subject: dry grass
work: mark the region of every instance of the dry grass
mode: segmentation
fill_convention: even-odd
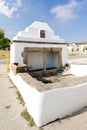
[[[23,107],[25,104],[24,100],[19,91],[17,89],[16,95],[17,93],[17,98],[19,101],[21,105],[22,103]]]
[[[68,52],[68,56],[87,56],[87,51],[85,52]]]
[[[0,50],[0,61],[2,59],[6,59],[7,51],[3,50]],[[8,53],[10,53],[9,51]]]
[[[24,117],[31,127],[34,126],[35,126],[34,120],[33,119],[29,114],[27,111],[27,109],[25,109],[21,114],[22,117]]]

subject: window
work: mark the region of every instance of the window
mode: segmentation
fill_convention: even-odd
[[[45,38],[45,30],[40,30],[40,38]]]

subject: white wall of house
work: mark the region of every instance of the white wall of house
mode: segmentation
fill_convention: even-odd
[[[74,51],[83,52],[85,47],[87,47],[87,45],[85,44],[69,44],[68,49],[69,52],[72,52],[72,49]]]

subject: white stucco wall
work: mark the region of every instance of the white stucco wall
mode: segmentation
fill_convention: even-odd
[[[62,39],[57,35],[54,34],[54,32],[48,24],[44,22],[36,21],[34,22],[23,31],[18,32],[17,35],[12,39],[15,40],[19,40],[30,41],[32,37],[34,41],[35,38],[38,42],[38,40],[46,41],[50,41],[64,43],[64,39]],[[45,32],[45,38],[40,38],[40,30],[44,30]]]
[[[87,64],[71,64],[71,73],[74,75],[83,77],[81,76],[87,76]]]
[[[62,62],[64,66],[68,61],[67,52],[68,54],[67,49],[67,45],[63,44],[39,44],[25,43],[16,43],[18,42],[11,44],[11,49],[10,53],[11,53],[10,63],[18,62],[19,63],[23,63],[23,61],[22,52],[23,52],[25,47],[42,47],[47,48],[45,47],[49,48],[51,47],[58,48],[62,48]],[[36,64],[37,62],[37,58],[35,58],[33,59]],[[54,62],[55,66],[57,65],[57,61]],[[38,65],[40,64],[41,60],[39,63],[39,60],[38,61]],[[39,58],[41,57],[42,59],[42,56],[39,56]],[[58,55],[53,56],[55,57]]]
[[[82,108],[87,105],[87,83],[84,83],[76,86],[70,87],[59,88],[57,89],[51,90],[44,92],[40,92],[33,88],[28,84],[24,81],[23,82],[22,78],[18,75],[15,76],[10,70],[10,74],[9,75],[12,80],[17,87],[24,99],[27,108],[29,113],[30,113],[34,120],[37,126],[41,126],[46,124],[58,118],[61,118],[71,114],[76,111]]]
[[[59,35],[55,35],[54,32],[48,24],[44,22],[38,21],[36,21],[34,22],[24,30],[17,33],[17,35],[12,39],[13,41],[11,45],[11,58],[10,63],[18,62],[19,63],[23,63],[23,61],[22,52],[23,52],[25,47],[42,47],[40,48],[44,47],[49,48],[49,47],[62,48],[62,62],[64,66],[67,62],[67,45],[64,45],[64,39],[61,39]],[[29,61],[28,62],[29,66],[30,64],[29,62],[30,62],[34,63],[32,64],[33,68],[35,67],[34,64],[35,63],[37,63],[37,69],[43,67],[41,66],[42,64],[42,55],[39,56],[38,61],[37,59],[34,55],[32,59],[32,60],[28,58]],[[49,56],[49,58],[46,65],[48,68],[51,67],[51,61],[53,65],[54,64],[55,68],[56,67],[58,63],[59,62],[54,59],[53,62],[51,58],[48,53],[47,55],[47,59]],[[45,37],[43,38],[40,37],[40,31],[43,30],[44,30],[45,34]],[[34,42],[41,42],[37,44],[33,44],[35,43]],[[58,55],[54,55],[54,58],[58,57],[56,56]],[[29,41],[33,42],[33,43],[29,43],[27,42],[31,42]],[[18,41],[18,42],[16,42],[14,41]],[[25,42],[23,43],[23,40]],[[35,61],[32,61],[33,59]],[[22,41],[22,42],[21,42],[19,41]],[[46,43],[48,44],[45,44]],[[31,55],[30,56],[31,58]]]

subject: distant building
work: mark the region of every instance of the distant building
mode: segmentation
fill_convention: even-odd
[[[76,46],[75,43],[69,43],[68,46],[68,52],[72,52],[76,50]]]
[[[81,43],[76,43],[76,44],[81,52],[83,51],[87,51],[87,42],[79,42]]]
[[[68,44],[68,52],[82,52],[87,50],[87,42],[82,42],[80,43],[72,43]]]

